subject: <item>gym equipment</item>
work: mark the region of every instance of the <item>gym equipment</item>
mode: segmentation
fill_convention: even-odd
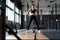
[[[17,35],[23,40],[29,40],[27,39],[32,40],[49,40],[49,38],[48,38],[44,35],[42,33],[38,32],[38,29],[36,32],[36,28],[34,34],[32,31],[34,30],[30,29],[30,30],[26,30],[25,32],[21,32],[21,33]],[[26,32],[26,31],[27,31],[28,32]]]

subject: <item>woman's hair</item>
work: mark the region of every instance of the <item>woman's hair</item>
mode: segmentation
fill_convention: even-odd
[[[35,6],[33,3],[32,6]]]

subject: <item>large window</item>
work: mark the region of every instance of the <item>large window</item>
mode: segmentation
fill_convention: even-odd
[[[10,0],[6,0],[6,4],[7,6],[6,6],[6,16],[8,16],[8,19],[9,21],[14,21],[15,20],[15,22],[17,22],[17,23],[21,23],[21,10],[20,10],[14,5],[15,4],[10,1]],[[15,9],[14,9],[15,6]],[[15,10],[15,11],[14,11]]]
[[[14,32],[18,31],[14,29],[16,29],[16,28],[20,29],[21,21],[21,10],[19,10],[19,9],[14,3],[9,0],[6,0],[6,15],[8,19],[8,25],[10,25],[11,29],[13,29]],[[17,25],[18,25],[18,26],[17,27]]]
[[[13,4],[10,0],[6,0],[6,6],[7,4],[6,11],[6,16],[8,16],[8,20],[13,21],[14,21],[14,2]]]

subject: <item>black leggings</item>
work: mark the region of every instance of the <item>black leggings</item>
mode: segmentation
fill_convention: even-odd
[[[32,21],[34,20],[35,21],[38,28],[39,30],[39,26],[37,21],[36,16],[31,16],[31,17],[28,27],[27,25],[27,29],[28,31]]]

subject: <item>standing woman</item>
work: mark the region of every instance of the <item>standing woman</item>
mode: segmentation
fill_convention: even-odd
[[[30,11],[31,12],[31,16],[29,24],[27,27],[27,30],[29,30],[29,26],[31,25],[32,20],[34,20],[35,21],[39,31],[39,27],[36,16],[37,13],[35,12],[38,12],[37,9],[36,9],[34,4],[33,3],[31,7],[28,11],[28,16]]]

